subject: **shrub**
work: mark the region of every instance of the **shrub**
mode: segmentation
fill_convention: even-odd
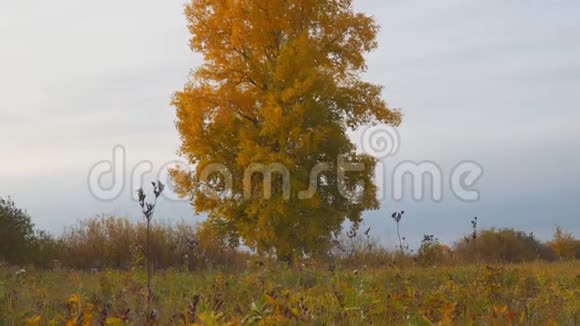
[[[417,258],[418,262],[423,266],[432,266],[443,261],[445,254],[445,248],[434,235],[424,235],[421,245],[418,251]]]
[[[511,229],[498,229],[492,228],[478,233],[476,237],[467,237],[461,240],[454,245],[455,255],[460,257],[464,261],[473,261],[479,259],[489,263],[498,263],[517,262],[532,261],[537,259],[550,260],[554,260],[555,257],[552,249],[542,243],[531,233],[529,234]]]
[[[103,216],[80,221],[75,225],[66,229],[60,239],[62,254],[62,263],[70,267],[85,269],[110,267],[128,269],[133,265],[143,263],[145,248],[147,230],[145,222],[131,223],[127,218],[110,216]],[[211,267],[235,268],[245,265],[245,254],[225,245],[224,241],[213,234],[204,223],[197,226],[188,225],[183,222],[176,224],[164,222],[151,221],[151,260],[154,268],[183,267],[190,269],[201,269]]]
[[[365,265],[369,267],[386,265],[392,263],[394,259],[394,255],[382,246],[377,239],[371,237],[358,234],[353,234],[349,235],[343,234],[333,240],[333,244],[329,251],[328,258],[338,263],[343,266],[351,268],[357,268]]]
[[[34,236],[30,242],[27,262],[35,266],[46,269],[54,267],[60,263],[63,250],[62,242],[55,238],[45,231],[36,231]]]

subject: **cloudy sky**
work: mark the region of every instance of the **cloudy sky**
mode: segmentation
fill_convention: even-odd
[[[405,119],[400,129],[400,152],[384,162],[387,170],[401,161],[435,161],[443,172],[445,192],[441,202],[385,199],[381,209],[366,215],[373,234],[392,246],[396,235],[388,213],[402,208],[408,212],[401,226],[414,246],[425,233],[434,234],[447,243],[470,231],[470,218],[478,215],[482,226],[515,227],[547,239],[558,224],[580,236],[580,126],[580,1],[360,1],[355,1],[357,9],[373,15],[382,28],[379,38],[380,48],[368,56],[368,80],[385,85],[384,97],[391,106],[401,108]],[[158,172],[165,163],[177,159],[178,137],[174,127],[174,111],[169,104],[171,94],[182,87],[190,70],[200,63],[200,57],[188,50],[182,0],[150,1],[97,1],[57,0],[53,1],[0,1],[0,196],[10,195],[19,206],[27,209],[38,227],[57,233],[75,220],[109,212],[139,218],[135,203],[131,201],[130,182],[116,201],[96,200],[87,186],[89,171],[100,161],[111,160],[114,145],[124,146],[128,171],[141,161],[151,161]],[[476,185],[481,197],[478,202],[463,202],[450,194],[447,181],[454,166],[465,160],[477,161],[486,172]],[[186,203],[164,200],[159,207],[159,216],[193,222],[199,220]]]

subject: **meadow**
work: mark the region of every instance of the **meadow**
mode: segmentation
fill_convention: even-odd
[[[425,267],[393,264],[380,267],[353,269],[335,265],[329,267],[307,261],[292,268],[274,261],[250,261],[244,272],[223,272],[212,270],[193,272],[172,268],[156,272],[152,281],[153,324],[164,325],[408,325],[578,325],[580,321],[580,260],[564,262],[536,262],[506,265],[480,265]],[[62,270],[42,271],[30,270],[24,271],[5,266],[0,269],[0,325],[145,325],[146,274],[142,268],[133,268],[127,271],[108,269],[100,271],[82,272]]]
[[[2,6],[2,27],[8,21],[2,49],[8,54],[0,85],[11,87],[0,101],[0,135],[8,141],[2,147],[0,208],[0,326],[9,325],[184,325],[580,325],[580,243],[576,205],[579,155],[568,149],[578,147],[578,93],[572,83],[578,82],[577,50],[578,16],[572,5],[509,5],[505,8],[433,4],[422,9],[396,2],[340,0],[187,0],[178,4],[165,1],[67,2]],[[129,198],[140,207],[139,218],[104,215],[64,225],[93,207],[115,212],[135,212],[126,205]],[[453,223],[444,233],[458,232],[456,242],[441,243],[436,232]],[[8,192],[22,199],[37,216],[33,218],[13,201]],[[183,10],[185,24],[179,29],[172,14]],[[41,221],[56,234],[36,228],[32,221]],[[552,240],[546,238],[546,228],[556,223],[554,233]],[[469,213],[462,222],[456,208]],[[408,118],[410,127],[397,129]],[[512,229],[525,224],[530,230]]]
[[[208,222],[196,225],[158,221],[132,223],[127,218],[107,216],[81,220],[57,237],[33,229],[29,217],[9,203],[4,215],[9,226],[29,225],[20,233],[8,232],[3,235],[20,241],[5,241],[0,251],[0,325],[318,325],[580,325],[580,241],[561,228],[556,228],[552,241],[541,242],[531,233],[509,229],[477,229],[477,217],[471,221],[472,231],[449,246],[441,243],[435,235],[425,235],[417,249],[411,248],[403,234],[397,248],[387,248],[369,234],[370,229],[338,235],[325,247],[308,255],[297,256],[289,261],[278,258],[275,253],[245,250],[222,237]]]

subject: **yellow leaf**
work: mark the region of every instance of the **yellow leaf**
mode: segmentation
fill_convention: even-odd
[[[40,321],[41,317],[39,315],[35,315],[25,320],[26,325],[31,326],[35,326],[40,325]]]
[[[266,300],[267,303],[273,305],[276,303],[276,300],[272,297],[270,295],[266,294],[265,296]]]
[[[108,317],[105,321],[105,325],[108,326],[118,326],[126,324],[120,319],[113,317]]]
[[[506,314],[508,307],[507,305],[502,306],[504,307],[493,306],[494,314],[497,316],[502,316]]]
[[[80,302],[80,298],[77,294],[73,294],[68,300],[68,303],[71,305],[75,304],[79,304]]]
[[[300,312],[299,310],[295,308],[291,308],[290,310],[294,316],[294,317],[298,317],[300,316]]]

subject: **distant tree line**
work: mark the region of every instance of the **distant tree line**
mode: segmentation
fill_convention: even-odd
[[[133,223],[126,217],[103,216],[84,220],[66,228],[62,235],[55,237],[45,232],[36,230],[27,212],[17,207],[10,198],[0,199],[0,263],[22,266],[32,265],[41,268],[54,268],[93,269],[110,268],[127,269],[144,266],[146,223]],[[514,263],[538,260],[551,261],[566,259],[580,259],[580,241],[571,234],[558,227],[551,242],[540,242],[534,235],[511,229],[490,229],[478,231],[475,226],[473,233],[459,240],[451,247],[441,244],[435,235],[425,235],[417,252],[408,249],[408,245],[401,243],[399,250],[389,250],[383,247],[378,240],[370,237],[368,231],[362,234],[350,233],[339,236],[333,240],[332,246],[308,257],[304,257],[305,261],[332,265],[338,263],[348,267],[405,264],[428,266],[448,264],[489,263]],[[172,223],[154,222],[151,228],[151,255],[153,266],[158,269],[176,267],[190,270],[216,268],[232,270],[247,268],[249,261],[257,261],[261,264],[261,258],[241,249],[237,240],[222,237],[214,224],[204,223],[194,226],[184,223]]]

